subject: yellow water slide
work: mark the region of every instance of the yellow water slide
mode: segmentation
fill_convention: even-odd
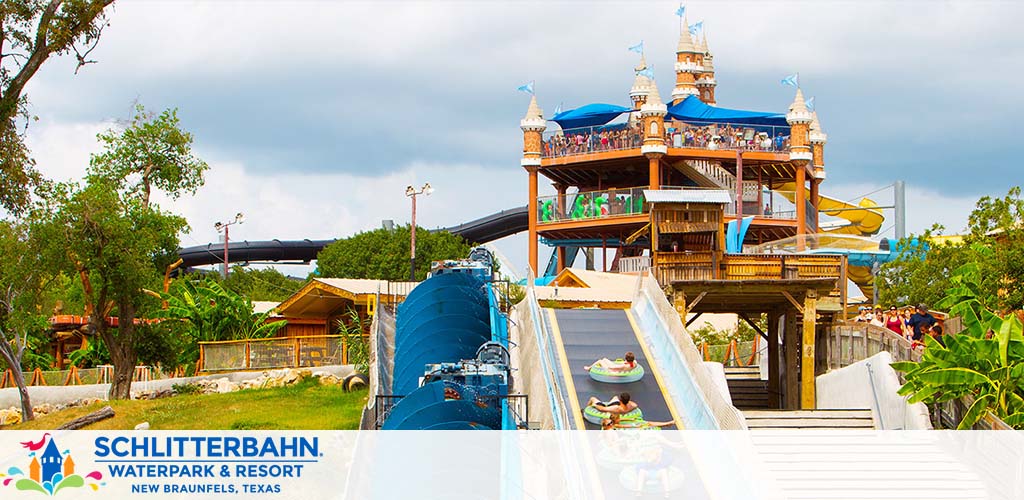
[[[879,204],[868,198],[864,198],[856,205],[840,200],[819,194],[819,210],[823,214],[844,219],[850,222],[850,224],[824,231],[830,233],[869,236],[877,234],[885,220],[882,211],[876,208]],[[795,183],[789,183],[776,187],[778,193],[794,204],[796,187]]]

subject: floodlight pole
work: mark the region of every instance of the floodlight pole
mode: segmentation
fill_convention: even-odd
[[[418,195],[423,194],[429,196],[433,190],[428,181],[418,192],[411,185],[406,188],[406,196],[411,198],[412,207],[411,226],[410,281],[416,281],[415,273],[416,249],[416,203]]]
[[[239,212],[236,215],[233,221],[226,223],[216,222],[214,225],[218,232],[222,230],[224,231],[223,263],[224,263],[223,276],[226,281],[229,273],[229,226],[235,224],[240,224],[244,222],[244,215]]]

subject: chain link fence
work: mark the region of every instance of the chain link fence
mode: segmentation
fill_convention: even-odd
[[[309,367],[346,364],[347,358],[345,342],[340,334],[328,336],[311,336],[200,343],[200,371],[258,370],[267,369]]]

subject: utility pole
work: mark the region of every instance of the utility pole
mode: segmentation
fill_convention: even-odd
[[[235,224],[240,224],[244,222],[244,215],[240,212],[236,214],[236,215],[233,221],[225,223],[216,222],[214,226],[219,233],[222,229],[224,233],[223,262],[223,275],[224,279],[227,279],[229,272],[229,226]]]
[[[422,194],[428,196],[434,191],[429,182],[428,182],[418,191],[410,185],[406,188],[406,196],[411,198],[412,202],[411,233],[411,247],[410,270],[410,281],[416,281],[415,275],[416,257],[416,204],[417,196]]]
[[[900,180],[893,183],[894,193],[894,207],[895,239],[900,240],[906,237],[906,227],[905,182]]]

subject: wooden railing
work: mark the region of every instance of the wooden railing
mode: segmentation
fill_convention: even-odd
[[[828,370],[841,368],[862,360],[883,351],[889,352],[892,356],[894,361],[919,361],[921,350],[912,348],[912,343],[901,335],[895,333],[888,329],[865,323],[846,322],[830,325],[827,330],[826,355]]]
[[[790,255],[728,254],[723,256],[721,263],[716,263],[713,252],[670,253],[658,252],[655,261],[655,276],[663,286],[678,281],[723,279],[728,280],[838,278],[842,276],[842,256],[834,255]]]
[[[651,266],[651,260],[650,256],[638,256],[634,257],[623,257],[618,260],[618,272],[626,274],[638,274],[650,270]]]

